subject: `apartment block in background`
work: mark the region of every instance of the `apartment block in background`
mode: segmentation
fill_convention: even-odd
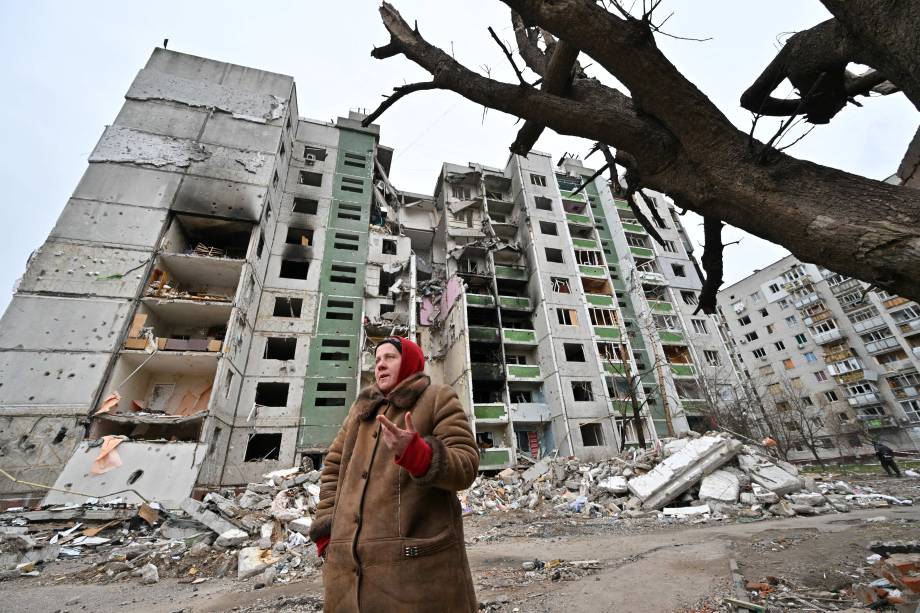
[[[844,457],[872,453],[871,440],[882,440],[894,449],[915,452],[920,444],[920,304],[870,288],[869,284],[787,257],[722,290],[718,296],[719,307],[746,378],[750,380],[767,409],[789,425],[797,459],[813,459],[803,439],[815,437],[821,457]],[[816,429],[803,434],[792,415],[806,410]],[[771,427],[786,428],[782,422]]]

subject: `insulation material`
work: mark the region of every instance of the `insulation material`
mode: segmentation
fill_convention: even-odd
[[[265,165],[266,159],[262,153],[258,152],[253,156],[247,157],[240,156],[236,158],[235,161],[242,165],[245,170],[250,173],[255,174]]]
[[[57,491],[49,491],[42,505],[83,504],[87,496],[99,498],[103,502],[120,498],[129,504],[139,504],[148,501],[157,501],[166,509],[178,509],[181,501],[190,496],[202,462],[207,452],[207,445],[191,442],[137,442],[128,440],[117,446],[123,464],[102,475],[94,475],[89,471],[98,453],[97,448],[90,447],[91,441],[83,441],[68,461],[54,484]]]
[[[287,103],[283,98],[268,94],[261,94],[229,88],[214,82],[186,79],[147,68],[140,71],[125,98],[136,100],[162,100],[178,102],[189,106],[210,108],[231,114],[235,118],[260,123],[268,123],[282,118],[285,114]]]
[[[90,469],[90,473],[94,475],[101,475],[124,465],[116,449],[127,438],[119,436],[105,436],[99,454],[94,461]]]
[[[194,162],[201,162],[210,158],[212,154],[201,144],[191,140],[147,133],[119,126],[109,126],[106,130],[89,158],[89,162],[107,162],[144,164],[159,167],[170,165],[184,168],[189,166]]]
[[[111,411],[115,407],[119,404],[121,397],[117,391],[114,391],[105,398],[101,404],[100,408],[96,412],[96,414],[107,413]]]

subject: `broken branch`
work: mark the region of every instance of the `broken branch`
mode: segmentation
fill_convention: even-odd
[[[404,96],[417,91],[436,89],[439,87],[433,82],[421,82],[395,87],[392,95],[387,97],[376,109],[361,122],[362,127],[367,127],[383,114],[387,109]]]
[[[492,37],[502,50],[515,72],[521,85],[525,87],[529,87],[529,84],[525,80],[521,71],[517,66],[512,55],[503,42],[499,38],[491,26],[489,26],[488,30]]]

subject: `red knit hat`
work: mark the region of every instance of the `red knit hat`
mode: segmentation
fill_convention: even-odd
[[[395,385],[397,385],[405,379],[414,374],[423,371],[425,363],[425,356],[420,346],[407,338],[401,337],[388,337],[382,341],[377,345],[378,349],[382,344],[390,344],[394,346],[401,355],[401,367]]]

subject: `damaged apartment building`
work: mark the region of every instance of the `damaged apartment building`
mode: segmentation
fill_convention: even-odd
[[[631,410],[639,405],[645,438],[707,427],[702,405],[732,393],[734,371],[713,320],[694,313],[701,283],[690,245],[672,205],[661,195],[651,199],[662,244],[652,241],[626,202],[601,178],[574,193],[593,172],[571,157],[554,164],[545,153],[510,157],[504,169],[444,163],[432,196],[400,191],[389,180],[392,150],[380,144],[378,126],[363,127],[359,113],[324,122],[299,118],[294,80],[290,77],[157,48],[128,89],[123,107],[92,150],[87,169],[46,241],[32,256],[0,325],[0,468],[13,477],[0,480],[3,504],[82,501],[88,496],[156,499],[169,506],[211,487],[245,485],[269,471],[309,462],[319,465],[360,388],[373,382],[373,346],[388,334],[408,335],[423,344],[432,378],[456,388],[476,433],[484,471],[553,453],[597,459],[637,441]]]

